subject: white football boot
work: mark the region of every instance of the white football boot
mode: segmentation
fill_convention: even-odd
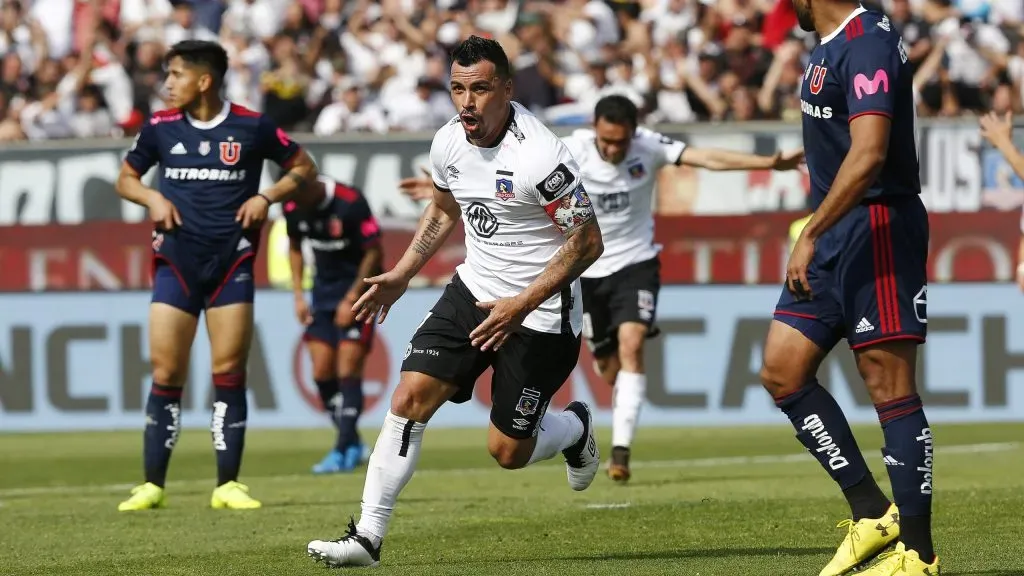
[[[583,491],[589,487],[597,475],[600,465],[600,455],[595,437],[591,411],[585,402],[573,401],[566,406],[565,411],[570,411],[580,418],[583,425],[583,432],[580,438],[576,443],[562,451],[566,464],[568,482],[573,491]]]
[[[339,539],[327,541],[317,540],[311,541],[307,546],[307,554],[317,562],[322,562],[329,568],[356,567],[375,567],[379,566],[381,546],[379,545],[375,548],[370,540],[364,536],[358,534],[354,521],[350,519],[347,533]]]

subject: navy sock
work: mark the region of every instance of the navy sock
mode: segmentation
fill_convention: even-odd
[[[315,380],[323,409],[330,417],[336,429],[340,426],[340,412],[338,405],[341,399],[339,395],[339,385],[337,379]]]
[[[362,379],[357,377],[341,378],[340,387],[340,393],[338,434],[336,449],[343,452],[347,448],[360,442],[358,431],[358,419],[363,411],[364,397],[362,386]]]
[[[882,517],[890,504],[871,476],[844,414],[834,398],[814,379],[796,392],[775,400],[778,407],[788,416],[797,432],[797,437],[808,450],[839,485],[847,499],[854,519]]]
[[[236,481],[238,477],[244,448],[247,415],[246,374],[242,373],[225,373],[213,375],[215,394],[211,427],[213,444],[216,452],[217,472],[218,476],[217,485],[219,486],[231,481]]]
[[[180,401],[182,394],[182,388],[153,383],[146,405],[146,424],[144,432],[144,469],[146,481],[162,488],[165,484],[167,471],[173,448],[180,434]]]
[[[900,539],[908,549],[915,550],[924,562],[931,563],[935,557],[931,532],[931,510],[933,486],[933,458],[934,446],[932,433],[924,413],[920,396],[915,394],[876,405],[876,410],[883,429],[885,446],[882,450],[893,491],[895,501],[900,513]]]

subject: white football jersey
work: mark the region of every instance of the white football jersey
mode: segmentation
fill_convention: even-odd
[[[466,235],[466,260],[456,268],[460,278],[479,301],[487,301],[519,295],[537,278],[566,241],[555,221],[593,218],[593,213],[581,181],[578,165],[562,141],[528,110],[513,101],[513,110],[503,138],[495,148],[482,148],[469,143],[457,116],[436,132],[430,151],[433,183],[438,189],[450,191],[461,208]],[[571,284],[528,315],[522,326],[541,332],[579,334],[583,325],[579,280],[575,278]]]
[[[654,221],[652,211],[653,192],[658,171],[664,166],[677,163],[686,145],[640,126],[636,131],[624,161],[617,165],[605,161],[600,155],[596,145],[594,131],[587,129],[578,130],[563,139],[572,154],[579,164],[586,189],[594,205],[604,242],[604,254],[581,276],[585,278],[601,278],[606,277],[632,264],[655,258],[662,247],[654,244]]]

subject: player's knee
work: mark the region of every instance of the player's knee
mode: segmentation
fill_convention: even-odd
[[[604,380],[613,385],[619,369],[618,357],[614,354],[608,354],[594,359],[594,367],[596,371]]]
[[[856,357],[858,370],[872,399],[875,404],[883,403],[915,393],[916,348],[914,344],[905,343],[893,346],[872,348],[857,352]]]
[[[226,358],[214,359],[212,362],[212,371],[214,374],[235,373],[245,372],[247,363],[244,358],[232,357]]]
[[[156,358],[152,359],[152,382],[167,386],[180,387],[184,385],[188,377],[188,371],[187,366],[177,366],[174,362]]]
[[[447,398],[438,398],[438,391],[421,382],[407,380],[403,379],[391,397],[391,412],[397,416],[417,422],[426,423],[437,409]]]
[[[336,376],[332,363],[328,362],[324,362],[320,363],[314,362],[312,368],[312,373],[314,380],[319,381],[331,380],[337,377]]]
[[[636,373],[643,371],[643,352],[644,340],[642,336],[638,336],[632,334],[625,338],[620,338],[618,353],[621,367],[624,371]]]
[[[500,440],[493,440],[488,443],[488,449],[490,454],[502,469],[518,469],[526,466],[532,453],[532,447],[528,450],[524,443],[507,438]]]
[[[153,371],[153,382],[167,386],[183,386],[188,378],[188,368],[187,363],[182,367],[174,358],[167,358],[158,355],[154,355],[151,364]]]
[[[339,351],[337,365],[337,376],[341,378],[354,377],[360,377],[363,375],[366,358],[366,353],[364,347],[358,346],[342,346]]]
[[[765,389],[774,399],[797,391],[803,383],[802,379],[793,376],[792,370],[782,359],[775,355],[766,354],[759,374],[762,385]]]

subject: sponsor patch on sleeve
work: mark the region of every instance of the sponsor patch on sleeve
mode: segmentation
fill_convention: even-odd
[[[544,199],[548,202],[552,202],[568,189],[574,183],[576,178],[568,168],[561,162],[536,188]]]

